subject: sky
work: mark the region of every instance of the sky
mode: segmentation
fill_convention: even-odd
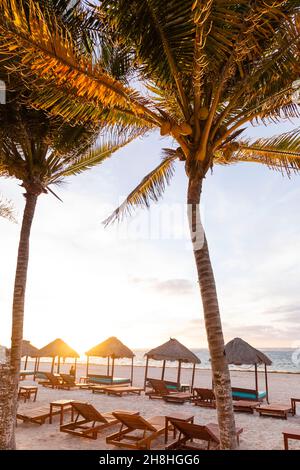
[[[58,337],[62,338],[81,354],[110,336],[117,336],[131,348],[155,347],[173,337],[193,348],[207,347],[202,308],[192,250],[188,235],[185,204],[187,184],[182,163],[176,164],[176,173],[161,202],[152,206],[150,211],[140,210],[120,223],[105,229],[102,222],[149,170],[159,163],[162,148],[171,144],[156,133],[125,147],[100,166],[81,175],[71,178],[57,190],[62,202],[50,195],[42,195],[38,203],[32,230],[25,312],[24,337],[39,348]],[[300,249],[299,176],[293,175],[290,179],[261,165],[244,163],[228,167],[215,167],[212,174],[207,175],[203,190],[202,217],[208,240],[215,274],[224,333],[226,342],[238,335],[257,347],[298,347],[300,340],[299,312],[300,308]],[[22,190],[17,181],[0,179],[0,192],[14,202],[19,222],[18,226],[0,218],[0,343],[9,346],[10,336],[12,295],[21,217],[24,205]],[[291,129],[290,124],[248,129],[247,136],[271,135]]]

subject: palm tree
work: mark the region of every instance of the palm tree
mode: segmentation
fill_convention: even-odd
[[[30,15],[23,15],[22,10],[14,8],[12,0],[2,0],[0,23],[1,52],[18,58],[24,78],[37,85],[34,100],[36,106],[74,122],[98,122],[101,113],[105,113],[107,121],[127,126],[138,124],[149,130],[160,129],[161,135],[170,137],[177,147],[165,150],[161,164],[147,175],[109,219],[107,223],[120,218],[134,207],[147,206],[161,196],[174,171],[175,160],[183,163],[188,181],[187,203],[191,235],[203,306],[216,397],[222,449],[234,449],[236,443],[229,371],[224,352],[224,342],[215,281],[206,237],[201,225],[199,207],[202,189],[206,174],[216,164],[229,165],[239,162],[256,162],[287,173],[298,172],[300,159],[298,130],[268,139],[251,140],[241,137],[246,125],[254,121],[280,123],[284,119],[299,117],[299,108],[292,100],[293,84],[298,77],[299,69],[300,33],[299,2],[292,0],[236,0],[225,2],[221,0],[132,0],[100,0],[96,15],[101,38],[113,30],[121,45],[128,50],[138,78],[149,89],[148,96],[115,79],[99,64],[86,58],[78,51],[70,38],[61,33],[57,24],[55,37],[42,27],[44,22],[43,13],[34,3],[30,1]]]

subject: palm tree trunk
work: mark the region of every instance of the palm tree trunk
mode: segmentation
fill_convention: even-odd
[[[21,358],[21,353],[23,334],[24,307],[29,253],[29,243],[31,227],[34,215],[38,195],[27,191],[25,195],[26,200],[20,236],[13,299],[12,326],[11,348],[10,357],[10,379],[7,378],[7,385],[11,389],[0,394],[0,408],[5,410],[4,422],[1,422],[1,415],[0,418],[0,449],[7,449],[5,450],[15,449],[16,445],[15,440],[15,428],[17,408],[17,400],[19,377]]]
[[[221,446],[222,449],[236,449],[236,438],[234,417],[229,369],[224,352],[224,341],[215,282],[213,271],[210,259],[208,246],[205,234],[201,224],[199,204],[202,187],[202,177],[189,178],[188,195],[187,199],[188,205],[188,212],[191,235],[201,294],[203,306],[205,324],[211,361],[212,373],[216,399]]]

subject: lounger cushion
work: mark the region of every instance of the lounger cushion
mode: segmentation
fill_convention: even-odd
[[[108,378],[101,378],[93,377],[89,377],[89,382],[103,384],[114,384],[118,383],[120,384],[124,383],[128,383],[129,379],[117,378],[112,380]]]
[[[238,391],[233,391],[232,394],[233,397],[248,398],[256,398],[256,394],[254,393],[250,393]],[[266,392],[264,391],[259,391],[258,394],[258,398],[261,399],[265,398],[266,396]]]

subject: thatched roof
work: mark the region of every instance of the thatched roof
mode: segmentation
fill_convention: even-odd
[[[160,360],[175,361],[179,361],[186,363],[192,363],[194,364],[201,363],[200,359],[192,352],[177,340],[171,338],[170,340],[160,346],[155,348],[151,350],[145,354],[149,359]]]
[[[39,356],[39,352],[38,348],[37,348],[31,344],[30,345],[30,341],[24,340],[22,342],[22,357],[28,356],[34,358],[38,357]]]
[[[70,357],[74,358],[78,358],[79,354],[68,345],[61,339],[55,339],[54,341],[45,346],[39,350],[39,356],[42,357],[55,357],[70,358]]]
[[[272,362],[265,354],[251,346],[251,345],[240,338],[235,338],[227,343],[225,347],[225,351],[228,363],[229,364],[240,365],[245,364],[251,365],[258,364],[262,364],[271,365]]]
[[[87,356],[101,357],[122,358],[133,358],[135,354],[116,337],[110,337],[101,343],[92,348],[88,351],[86,353]]]

